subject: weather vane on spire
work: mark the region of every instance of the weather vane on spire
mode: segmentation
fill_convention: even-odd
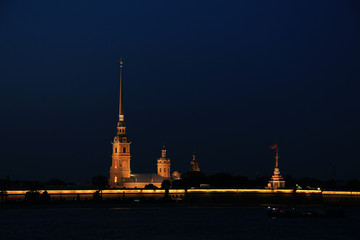
[[[119,61],[120,65],[120,94],[119,99],[120,97],[119,102],[119,122],[123,122],[124,120],[123,103],[123,92],[122,90],[123,86],[122,81],[122,77],[123,61],[121,57]]]

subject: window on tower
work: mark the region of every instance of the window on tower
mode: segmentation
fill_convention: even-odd
[[[114,181],[116,184],[117,182],[117,176],[115,176]]]
[[[126,153],[126,148],[124,146],[123,150],[123,153]]]
[[[115,161],[114,164],[115,169],[117,169],[117,161]]]
[[[115,153],[117,153],[117,148],[115,148]]]
[[[160,174],[161,172],[161,167],[159,170]]]
[[[164,172],[166,172],[166,168],[164,168]]]

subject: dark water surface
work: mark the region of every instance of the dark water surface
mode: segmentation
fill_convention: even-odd
[[[310,239],[360,239],[360,208],[347,208],[347,217],[340,219],[323,218],[319,219],[274,219],[266,217],[265,208],[226,207],[172,207],[146,206],[134,207],[120,207],[68,208],[38,208],[0,209],[0,222],[1,234],[0,239]]]

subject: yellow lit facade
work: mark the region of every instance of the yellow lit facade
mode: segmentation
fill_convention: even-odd
[[[163,146],[162,150],[161,159],[160,157],[157,161],[157,169],[158,175],[159,175],[165,178],[170,178],[170,159],[166,157],[166,150],[165,146]]]

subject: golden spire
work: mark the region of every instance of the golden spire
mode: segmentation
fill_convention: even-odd
[[[119,61],[120,65],[120,88],[119,105],[119,122],[123,122],[124,120],[123,103],[123,89],[122,76],[123,62],[122,57]]]

